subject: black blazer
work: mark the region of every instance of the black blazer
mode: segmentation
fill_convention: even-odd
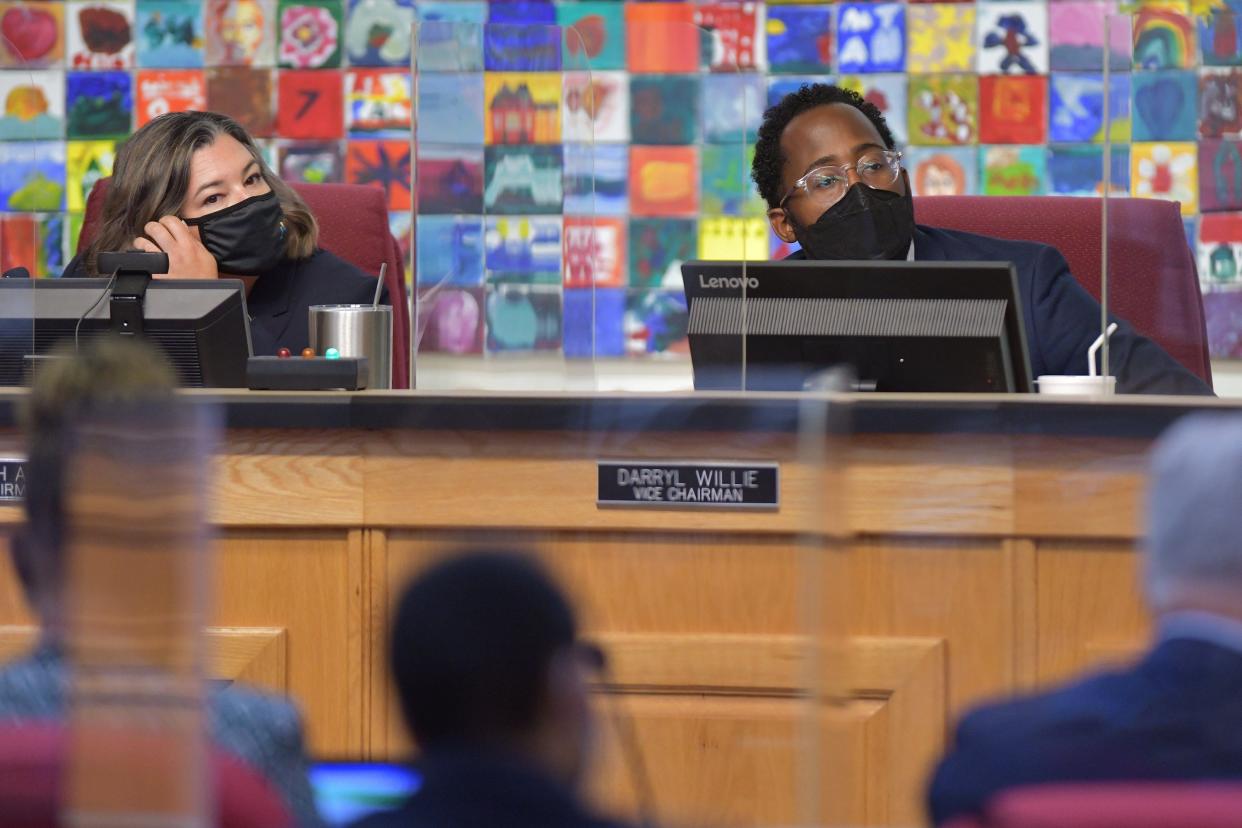
[[[979,812],[993,795],[1005,789],[1023,785],[1072,781],[1242,779],[1242,653],[1207,641],[1174,638],[1157,645],[1144,659],[1130,669],[1100,674],[1048,693],[984,707],[966,715],[957,728],[955,744],[937,769],[930,786],[929,808],[937,824],[959,815]]]
[[[1063,255],[1052,246],[1031,242],[1007,240],[919,225],[915,232],[915,259],[921,261],[1010,261],[1016,268],[1033,375],[1086,375],[1087,350],[1100,333],[1100,306],[1072,276]],[[1119,327],[1110,339],[1110,372],[1117,376],[1117,391],[1124,393],[1212,395],[1211,389],[1151,340],[1138,333],[1129,323],[1113,316]],[[788,258],[806,258],[800,250]]]
[[[624,828],[620,824],[602,819],[587,812],[570,790],[532,768],[520,763],[516,759],[470,751],[440,751],[423,757],[415,766],[420,775],[420,787],[399,809],[365,818],[351,828]]]
[[[287,347],[296,355],[309,345],[308,307],[317,304],[370,304],[373,300],[376,283],[373,277],[325,250],[317,250],[311,257],[301,260],[285,259],[272,271],[259,277],[246,301],[249,314],[253,355],[272,356],[281,347]],[[75,257],[64,270],[64,277],[82,277],[87,275],[79,257]],[[381,303],[389,304],[386,286],[381,296]]]

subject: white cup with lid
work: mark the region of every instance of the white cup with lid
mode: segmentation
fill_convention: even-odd
[[[1116,394],[1116,376],[1098,376],[1096,372],[1095,354],[1102,345],[1106,336],[1110,337],[1117,327],[1117,323],[1111,323],[1103,334],[1099,336],[1088,350],[1088,375],[1040,375],[1036,380],[1039,394],[1089,396],[1104,396]]]

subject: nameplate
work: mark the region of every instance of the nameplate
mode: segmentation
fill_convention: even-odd
[[[598,461],[598,506],[611,506],[733,509],[777,509],[779,505],[779,466],[775,463],[722,463],[704,462]]]
[[[26,484],[25,461],[13,458],[0,458],[0,501],[24,501]]]

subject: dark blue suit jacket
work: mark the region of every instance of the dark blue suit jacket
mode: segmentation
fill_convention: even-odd
[[[598,817],[584,808],[572,791],[538,771],[514,759],[475,751],[454,749],[431,752],[415,764],[421,779],[419,789],[398,809],[365,818],[350,828],[625,828],[621,824]]]
[[[964,717],[957,728],[955,744],[934,774],[929,793],[930,812],[938,824],[954,816],[980,811],[992,796],[1002,790],[1023,785],[1067,781],[1242,779],[1242,652],[1201,640],[1172,638],[1158,645],[1132,669],[1101,674],[1049,693],[978,709]]]
[[[1100,333],[1100,306],[1072,276],[1063,255],[1052,246],[1031,242],[1007,240],[919,225],[915,233],[915,259],[921,261],[1008,261],[1015,264],[1033,375],[1082,375],[1087,373],[1087,350]],[[1117,377],[1117,391],[1125,393],[1212,395],[1211,389],[1155,343],[1135,331],[1126,321],[1113,317],[1119,327],[1110,339],[1110,372]],[[799,250],[789,258],[806,258]]]

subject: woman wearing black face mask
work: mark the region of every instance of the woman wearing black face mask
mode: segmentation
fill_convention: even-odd
[[[65,276],[108,276],[98,271],[97,260],[100,252],[131,249],[168,253],[170,270],[156,278],[241,278],[246,285],[253,349],[256,355],[274,354],[281,346],[297,352],[309,345],[308,309],[311,304],[371,303],[375,286],[374,278],[317,246],[318,226],[301,198],[268,168],[251,136],[231,118],[211,112],[177,112],[157,117],[133,135],[119,150],[104,205],[102,224],[92,244],[66,267]]]

